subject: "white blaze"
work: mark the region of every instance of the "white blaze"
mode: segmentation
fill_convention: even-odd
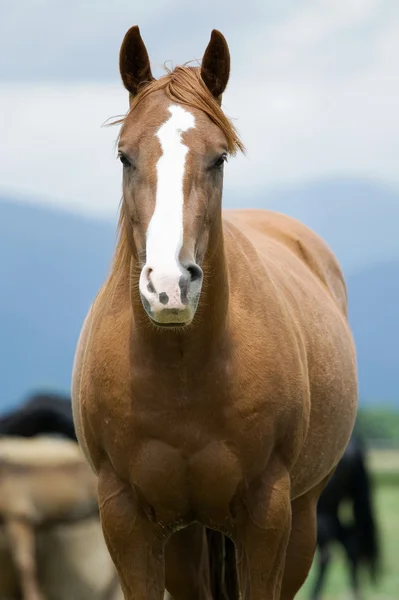
[[[178,105],[171,105],[168,110],[171,114],[170,118],[162,125],[156,134],[161,144],[162,155],[159,159],[157,165],[157,188],[155,209],[147,231],[146,250],[147,264],[154,272],[159,269],[169,275],[176,271],[181,274],[178,264],[178,258],[183,242],[183,212],[184,200],[183,187],[186,158],[189,149],[182,141],[182,133],[196,126],[194,115]]]

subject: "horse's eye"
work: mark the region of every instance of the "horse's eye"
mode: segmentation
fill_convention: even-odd
[[[218,169],[222,168],[222,167],[225,161],[226,163],[227,158],[227,154],[223,153],[213,164],[213,168]]]
[[[121,162],[124,167],[128,167],[132,165],[131,164],[128,159],[124,154],[121,154],[120,153],[119,158]]]

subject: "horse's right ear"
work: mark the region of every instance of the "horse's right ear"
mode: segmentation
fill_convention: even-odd
[[[129,92],[132,97],[136,96],[140,86],[150,82],[154,79],[151,71],[149,58],[146,47],[142,39],[138,26],[133,26],[126,33],[120,49],[119,60],[119,64],[120,74],[125,87]]]

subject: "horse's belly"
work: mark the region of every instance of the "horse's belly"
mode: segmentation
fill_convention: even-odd
[[[357,393],[355,384],[352,390],[348,390],[347,394],[330,398],[328,403],[325,397],[313,396],[311,422],[305,442],[297,461],[291,473],[292,489],[293,498],[303,495],[331,473],[342,456],[349,441],[355,421],[357,408]],[[312,424],[317,422],[317,426]]]
[[[189,455],[161,441],[152,440],[143,445],[132,464],[131,481],[141,497],[155,511],[157,519],[167,522],[183,522],[188,519],[197,519],[202,521],[218,519],[227,515],[230,503],[242,478],[242,473],[238,460],[222,442],[212,442],[196,452]]]

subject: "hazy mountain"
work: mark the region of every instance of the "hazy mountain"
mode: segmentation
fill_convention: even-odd
[[[348,278],[348,287],[350,302],[350,320],[357,346],[360,380],[360,389],[363,399],[370,402],[376,399],[389,403],[394,401],[399,408],[399,354],[397,349],[399,332],[399,254],[393,260],[375,264],[361,269],[351,274]]]
[[[85,219],[65,213],[12,202],[0,198],[0,345],[1,387],[0,410],[21,400],[22,396],[40,385],[68,391],[74,352],[81,325],[88,308],[105,276],[112,256],[115,238],[115,224]],[[399,333],[398,307],[399,303],[399,194],[370,183],[337,181],[320,183],[257,197],[248,205],[274,208],[300,218],[325,238],[340,259],[347,278],[350,302],[350,315],[358,350],[361,395],[364,402],[386,401],[395,402],[399,409],[399,381],[396,345]],[[231,195],[225,199],[225,206],[239,205],[238,200]]]
[[[22,395],[38,384],[68,390],[74,351],[82,322],[93,298],[106,273],[112,254],[114,231],[110,225],[31,206],[2,202],[0,206],[0,321],[1,407],[18,401]]]

